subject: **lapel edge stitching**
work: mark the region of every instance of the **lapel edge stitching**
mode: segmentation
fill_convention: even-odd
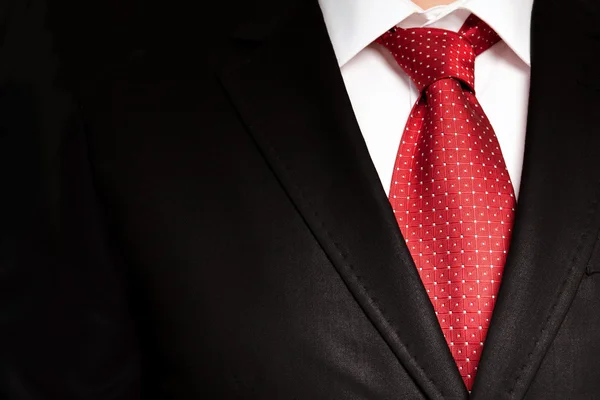
[[[598,212],[598,194],[592,203],[588,212],[587,222],[583,232],[580,236],[579,242],[574,252],[574,255],[571,260],[571,266],[562,283],[557,297],[552,306],[549,314],[535,340],[533,348],[529,353],[526,360],[521,367],[517,370],[517,374],[513,384],[507,392],[512,399],[517,391],[517,386],[522,382],[527,369],[532,369],[535,357],[533,355],[542,351],[541,347],[550,342],[557,332],[548,332],[548,327],[552,321],[557,315],[559,304],[565,301],[565,291],[570,284],[574,284],[574,274],[576,271],[576,267],[581,257],[581,251],[588,236],[592,225],[593,218]],[[526,381],[522,389],[526,389],[528,386]],[[576,281],[580,281],[584,271],[583,270],[580,278]],[[599,181],[596,186],[600,185]]]
[[[284,168],[289,181],[298,193],[305,204],[311,211],[311,213],[329,240],[334,246],[342,260],[344,265],[349,269],[355,285],[359,286],[360,290],[372,305],[379,315],[379,316],[385,323],[387,329],[399,337],[393,326],[374,297],[370,295],[368,289],[363,285],[361,276],[357,275],[353,265],[347,261],[347,253],[340,247],[339,242],[334,239],[317,212],[313,211],[314,207],[304,194],[304,192],[295,182],[297,181],[293,177],[293,172],[283,160],[279,156],[272,145],[269,139],[266,139],[270,153],[275,157]],[[398,343],[411,362],[412,365],[431,386],[435,391],[439,398],[444,398],[444,394],[430,378],[418,363],[416,358],[408,351],[408,346],[398,339]],[[363,307],[363,311],[368,316],[369,314]],[[347,286],[350,283],[346,282]],[[380,332],[380,334],[386,335]]]

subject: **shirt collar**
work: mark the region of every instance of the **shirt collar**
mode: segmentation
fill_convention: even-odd
[[[422,9],[409,0],[319,0],[323,15],[340,68],[387,30],[403,21],[414,14],[424,13]],[[439,13],[434,20],[438,20],[458,9],[465,9],[475,14],[493,28],[505,42],[526,64],[530,66],[530,37],[531,15],[533,0],[458,0],[447,6],[440,6],[435,8]]]

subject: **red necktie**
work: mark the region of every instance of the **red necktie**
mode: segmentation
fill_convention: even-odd
[[[472,14],[458,33],[433,28],[397,29],[388,32],[376,41],[388,49],[422,94],[411,111],[398,151],[390,192],[390,201],[399,225],[431,301],[448,344],[468,390],[472,387],[499,286],[509,245],[516,204],[512,185],[495,133],[474,94],[474,58],[500,40],[494,31]]]

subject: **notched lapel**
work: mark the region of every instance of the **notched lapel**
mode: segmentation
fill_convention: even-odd
[[[473,399],[522,399],[526,394],[570,307],[595,244],[600,223],[599,203],[600,197],[600,129],[596,119],[600,103],[595,90],[581,85],[581,61],[588,55],[585,43],[588,39],[574,16],[565,15],[565,8],[556,2],[537,1],[534,6],[532,25],[532,68],[529,113],[523,173],[512,242],[501,286],[472,394]],[[564,26],[565,21],[571,21],[572,26]]]
[[[240,115],[284,188],[364,311],[426,396],[432,399],[466,399],[467,393],[440,329],[432,307],[401,235],[353,114],[317,2],[312,0],[296,10],[293,16],[265,41],[252,57],[236,67],[223,70],[221,79]],[[252,34],[249,39],[256,41],[258,35]],[[260,29],[260,36],[269,29]]]

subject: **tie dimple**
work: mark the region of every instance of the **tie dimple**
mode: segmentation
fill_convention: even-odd
[[[475,95],[474,86],[474,58],[500,40],[496,32],[472,14],[458,33],[432,28],[398,29],[383,34],[377,41],[388,49],[422,94],[414,106],[404,131],[395,164],[390,192],[390,201],[398,223],[433,306],[445,337],[467,389],[471,390],[498,291],[510,240],[516,204],[513,189],[496,136]]]

